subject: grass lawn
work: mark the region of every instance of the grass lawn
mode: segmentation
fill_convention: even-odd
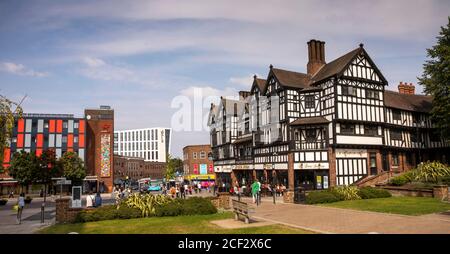
[[[359,200],[343,201],[333,203],[321,204],[319,205],[322,206],[360,210],[388,213],[400,214],[409,215],[420,215],[432,213],[443,212],[450,210],[450,203],[445,203],[433,198],[421,197],[391,197],[389,198],[383,198]]]
[[[312,232],[280,225],[273,225],[258,227],[235,229],[227,229],[221,228],[213,224],[208,221],[233,218],[233,214],[229,212],[210,215],[182,216],[172,217],[157,217],[122,220],[113,220],[72,224],[63,224],[51,226],[40,231],[37,233],[50,234],[63,234],[71,232],[76,232],[84,234],[306,234]]]

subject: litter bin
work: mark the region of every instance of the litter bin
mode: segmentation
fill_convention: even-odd
[[[301,204],[305,203],[306,199],[305,189],[301,187],[296,187],[294,190],[294,203],[298,204],[303,203]]]

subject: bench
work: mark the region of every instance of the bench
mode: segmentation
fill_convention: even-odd
[[[235,220],[239,220],[239,215],[243,216],[245,219],[245,223],[248,224],[250,219],[249,214],[255,211],[254,210],[252,207],[250,207],[248,203],[243,202],[236,200],[233,199],[232,202],[233,208],[235,215]]]

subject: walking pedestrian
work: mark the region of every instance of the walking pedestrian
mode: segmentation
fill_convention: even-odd
[[[258,199],[259,184],[257,179],[255,179],[255,180],[251,186],[251,190],[253,201],[253,203],[257,203]]]
[[[95,199],[95,205],[93,206],[97,207],[100,207],[102,204],[102,200],[100,192],[97,192]]]
[[[184,185],[180,185],[179,191],[180,193],[180,197],[185,199],[186,198],[185,194],[185,190]]]
[[[201,183],[198,183],[197,185],[199,192],[200,194],[202,189]]]
[[[22,214],[24,208],[25,202],[24,193],[21,193],[18,198],[18,202],[17,219],[17,223],[20,224],[21,224],[21,220]]]
[[[94,196],[92,191],[91,190],[86,198],[86,207],[93,207],[95,203],[95,196]]]

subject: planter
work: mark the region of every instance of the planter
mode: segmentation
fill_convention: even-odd
[[[0,205],[4,205],[9,201],[6,199],[1,199],[0,201]]]

